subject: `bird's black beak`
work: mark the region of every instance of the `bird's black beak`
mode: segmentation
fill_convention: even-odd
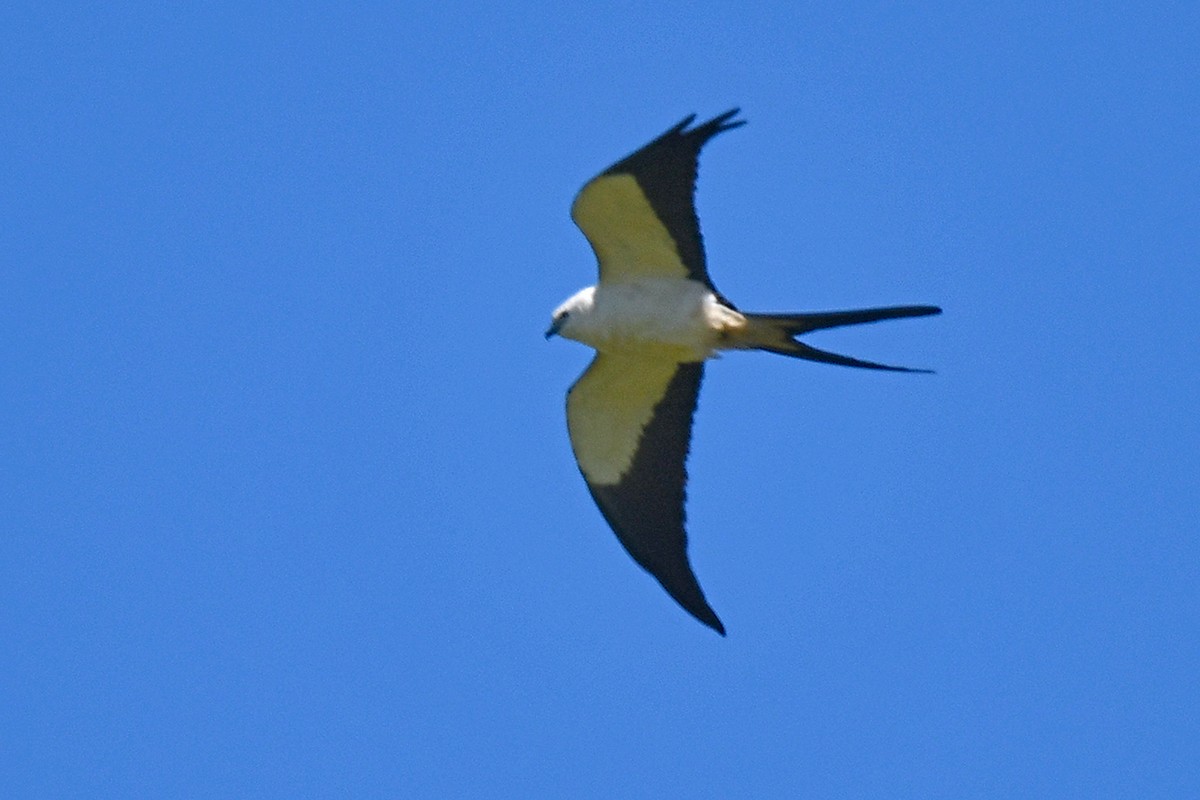
[[[561,321],[555,321],[546,331],[544,335],[546,340],[548,340],[552,337],[558,334],[559,329],[561,326]]]

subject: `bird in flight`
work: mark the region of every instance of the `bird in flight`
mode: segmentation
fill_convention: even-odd
[[[801,314],[762,314],[742,312],[716,290],[709,275],[693,199],[699,152],[711,137],[744,124],[735,108],[693,128],[694,114],[590,180],[575,197],[570,214],[593,248],[599,267],[599,282],[576,293],[554,311],[546,339],[556,334],[592,346],[596,357],[567,393],[567,426],[576,461],[597,506],[628,553],[691,615],[724,636],[724,626],[705,598],[688,559],[685,520],[686,455],[705,361],[723,350],[760,350],[824,363],[897,372],[928,372],[865,361],[820,350],[795,339],[800,335],[825,328],[941,313],[939,307],[919,305]]]

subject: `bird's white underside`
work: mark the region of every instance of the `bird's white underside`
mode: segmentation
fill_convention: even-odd
[[[644,357],[656,357],[676,363],[701,361],[712,356],[733,332],[745,326],[745,319],[742,315],[720,303],[712,291],[702,284],[688,279],[657,278],[615,283],[605,282],[583,289],[560,306],[554,315],[567,314],[558,332],[561,336],[579,341],[603,353],[628,353]]]

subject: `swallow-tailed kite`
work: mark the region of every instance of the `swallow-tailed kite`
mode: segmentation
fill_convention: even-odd
[[[709,276],[693,199],[699,151],[711,137],[744,124],[734,109],[693,128],[694,114],[588,182],[574,199],[571,216],[591,244],[599,265],[599,284],[581,290],[555,310],[546,337],[558,334],[595,348],[594,360],[566,394],[568,432],[578,466],[597,505],[626,550],[689,613],[724,636],[725,628],[706,600],[691,567],[686,550],[685,511],[686,456],[705,360],[724,350],[760,350],[831,364],[904,372],[924,371],[873,363],[816,349],[794,338],[818,329],[941,313],[936,306],[908,306],[803,314],[758,314],[741,312],[717,291]]]

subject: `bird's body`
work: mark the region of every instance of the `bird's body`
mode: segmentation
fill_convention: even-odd
[[[555,318],[563,316],[564,322],[556,331],[561,336],[579,341],[601,352],[653,353],[680,363],[702,361],[730,342],[738,331],[745,329],[747,320],[738,312],[724,305],[710,289],[694,280],[673,278],[651,278],[620,283],[602,284],[585,288],[571,298],[555,312]]]
[[[741,312],[715,289],[708,274],[692,197],[699,151],[708,138],[740,125],[733,110],[690,130],[692,116],[588,182],[573,203],[572,216],[593,246],[600,268],[600,282],[576,293],[555,310],[547,337],[558,334],[593,347],[598,355],[567,394],[567,420],[573,451],[591,494],[624,547],[689,613],[723,635],[724,627],[707,602],[688,561],[685,526],[686,462],[694,413],[705,361],[725,349],[757,349],[809,360],[889,371],[920,371],[874,363],[822,351],[796,340],[797,336],[816,329],[940,313],[935,306],[906,306],[808,314],[757,314]]]

